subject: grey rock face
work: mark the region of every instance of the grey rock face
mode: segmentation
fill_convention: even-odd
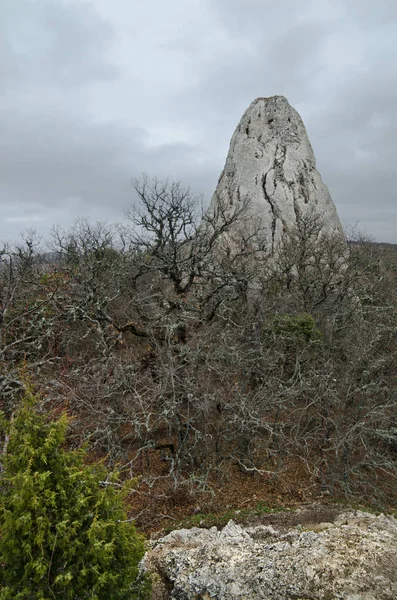
[[[259,98],[252,102],[244,114],[232,138],[225,166],[212,199],[209,211],[214,211],[217,204],[224,206],[232,213],[249,199],[248,212],[252,226],[257,227],[260,221],[268,239],[269,248],[274,252],[281,239],[283,232],[289,229],[303,216],[310,213],[318,216],[324,224],[325,233],[343,235],[341,225],[333,201],[316,168],[315,158],[301,117],[281,95],[268,98]]]
[[[244,529],[231,521],[222,531],[198,529],[176,531],[157,541],[144,558],[144,568],[154,573],[153,599],[206,600],[262,599],[283,600],[289,599],[312,600],[395,600],[397,596],[397,521],[392,517],[376,516],[356,511],[340,515],[334,522],[283,530],[263,525]]]

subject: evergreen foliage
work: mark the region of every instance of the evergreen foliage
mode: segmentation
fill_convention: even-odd
[[[311,342],[315,342],[321,340],[321,334],[312,315],[305,313],[297,315],[284,314],[276,316],[273,320],[273,329],[276,335],[281,336],[298,341]]]
[[[297,315],[283,314],[277,315],[271,318],[264,324],[262,338],[263,343],[268,347],[275,344],[281,345],[284,350],[301,350],[305,348],[312,348],[319,345],[322,341],[322,334],[317,325],[313,316],[307,313]]]
[[[46,600],[54,599],[77,600],[140,599],[145,597],[146,582],[138,582],[138,564],[144,552],[143,541],[126,518],[118,485],[99,485],[108,475],[101,464],[85,465],[85,450],[67,451],[64,447],[68,420],[65,414],[56,422],[47,422],[45,416],[40,414],[33,396],[27,396],[9,424],[3,420],[2,427],[8,437],[6,451],[3,457],[3,470],[0,481],[2,496],[0,511],[0,584],[0,599],[25,600],[29,599]]]

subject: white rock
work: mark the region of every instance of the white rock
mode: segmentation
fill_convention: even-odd
[[[226,208],[229,215],[240,208],[248,198],[249,202],[248,215],[251,227],[256,228],[260,222],[268,240],[269,248],[274,252],[281,239],[283,232],[291,228],[300,218],[308,213],[318,215],[322,222],[326,233],[343,235],[342,228],[333,201],[316,168],[315,158],[301,117],[281,95],[268,98],[257,98],[247,109],[232,137],[226,163],[210,205],[209,214],[213,214],[218,204]]]
[[[349,512],[332,523],[328,522],[326,528],[315,526],[313,531],[307,526],[291,529],[286,533],[271,529],[271,542],[263,536],[263,526],[244,529],[230,521],[222,532],[216,534],[213,530],[184,530],[180,536],[177,531],[156,542],[143,560],[143,569],[154,573],[153,600],[192,600],[215,598],[219,600],[285,600],[295,598],[311,600],[395,600],[397,596],[397,520],[391,517],[380,519],[368,513]]]

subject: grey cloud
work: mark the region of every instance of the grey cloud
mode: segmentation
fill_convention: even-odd
[[[244,110],[255,97],[282,94],[297,108],[305,122],[317,159],[318,167],[333,196],[343,223],[357,223],[379,239],[397,242],[394,181],[397,85],[394,63],[397,35],[397,5],[394,0],[333,0],[286,0],[276,3],[266,0],[193,0],[188,11],[183,0],[171,0],[167,6],[159,0],[149,0],[144,4],[121,0],[112,4],[105,0],[14,0],[0,4],[0,118],[3,126],[0,141],[0,206],[4,221],[0,225],[0,237],[19,230],[25,221],[45,232],[53,221],[66,224],[79,215],[118,220],[132,199],[129,177],[144,170],[160,176],[181,179],[208,200],[223,166],[231,136]]]
[[[3,84],[14,85],[28,84],[64,87],[86,83],[91,80],[114,78],[117,74],[117,68],[105,59],[104,51],[114,38],[114,32],[111,26],[101,19],[90,3],[82,1],[70,3],[54,0],[14,0],[0,4],[0,47],[2,59],[0,65]]]
[[[69,204],[71,212],[68,225],[78,216],[89,216],[95,220],[109,219],[121,220],[125,209],[134,201],[129,181],[130,177],[144,171],[164,177],[182,178],[191,183],[197,190],[210,192],[203,183],[211,166],[200,164],[200,149],[184,144],[171,144],[155,147],[148,146],[146,132],[142,129],[126,127],[117,123],[90,123],[64,114],[36,115],[17,119],[0,112],[5,124],[0,142],[0,198],[6,207],[3,211],[4,224],[0,229],[0,234],[7,237],[11,226],[16,233],[25,225],[47,233],[52,224],[62,224],[66,217],[65,210]]]

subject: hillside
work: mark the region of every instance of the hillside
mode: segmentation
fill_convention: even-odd
[[[232,253],[222,237],[230,222],[214,224],[214,236],[207,240],[194,198],[180,185],[155,183],[145,191],[162,191],[155,205],[143,203],[141,212],[131,214],[131,226],[126,228],[80,222],[72,231],[55,233],[50,254],[31,238],[19,247],[2,249],[1,289],[0,386],[3,411],[10,419],[28,380],[35,387],[49,416],[65,411],[74,418],[69,444],[73,448],[88,440],[92,457],[104,457],[108,466],[120,465],[126,478],[139,476],[139,486],[129,499],[132,514],[144,530],[155,530],[194,513],[223,513],[233,509],[283,504],[292,505],[316,498],[343,498],[385,507],[395,505],[396,450],[397,438],[395,385],[396,369],[396,246],[359,240],[346,246],[339,238],[320,237],[318,220],[307,217],[284,240],[276,262],[253,240],[232,237],[240,252]]]

